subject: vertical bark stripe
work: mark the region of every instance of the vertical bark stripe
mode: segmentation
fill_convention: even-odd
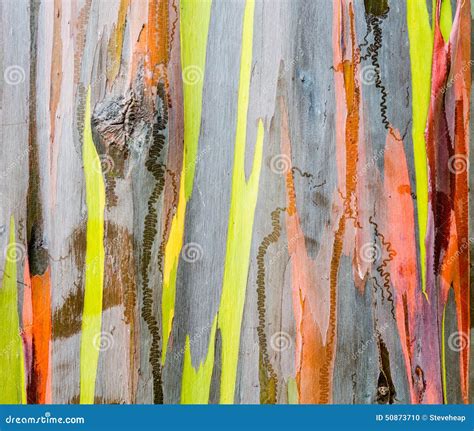
[[[101,333],[104,268],[104,246],[103,242],[104,234],[105,189],[100,160],[92,138],[91,123],[91,92],[89,87],[86,100],[84,133],[83,140],[83,158],[86,192],[86,202],[88,214],[86,240],[85,281],[84,306],[82,320],[82,331],[80,355],[80,404],[90,404],[94,402],[95,384],[99,354],[99,349]]]
[[[22,404],[26,403],[26,399],[23,344],[20,332],[18,309],[17,272],[17,262],[19,259],[19,246],[16,242],[15,235],[15,222],[12,214],[10,221],[10,227],[9,242],[6,251],[6,255],[2,286],[0,290],[0,314],[2,321],[2,328],[0,332],[0,380],[2,383],[2,388],[0,391],[0,404]]]
[[[169,237],[165,250],[165,259],[163,279],[162,306],[162,327],[163,334],[162,363],[165,364],[169,336],[170,336],[174,314],[177,267],[182,246],[187,202],[191,196],[194,182],[195,165],[200,131],[202,108],[202,96],[205,70],[206,50],[212,0],[204,0],[197,2],[193,0],[180,0],[180,27],[181,57],[183,80],[184,126],[184,151],[177,211],[172,221]]]

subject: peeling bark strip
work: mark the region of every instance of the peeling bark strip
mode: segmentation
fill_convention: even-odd
[[[0,2],[0,130],[1,134],[0,191],[0,403],[302,403],[472,403],[471,292],[470,153],[472,60],[470,35],[473,17],[470,2],[462,0],[232,0],[70,0]]]

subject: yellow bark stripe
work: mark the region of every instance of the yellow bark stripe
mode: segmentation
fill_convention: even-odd
[[[417,0],[407,0],[407,20],[410,49],[412,88],[412,115],[413,121],[412,130],[414,154],[419,234],[419,241],[422,282],[422,290],[426,297],[426,253],[425,240],[427,227],[428,209],[428,188],[426,144],[424,135],[428,113],[430,98],[432,57],[433,47],[433,36],[426,2]]]
[[[84,309],[83,307],[80,359],[80,404],[94,404],[95,385],[97,370],[101,332],[104,270],[104,246],[103,242],[104,232],[105,190],[100,160],[93,142],[91,128],[90,87],[87,94],[85,113],[85,121],[83,137],[83,159],[86,193],[86,201],[88,216],[87,222],[86,243],[85,278]]]
[[[17,271],[17,262],[19,259],[18,251],[21,246],[16,244],[15,235],[15,226],[14,217],[11,215],[9,241],[5,254],[6,258],[3,274],[2,288],[0,290],[0,314],[2,321],[0,335],[0,380],[1,384],[0,399],[0,404],[26,404],[25,374],[23,345],[20,333],[18,310]]]
[[[253,33],[255,0],[247,0],[244,12],[237,117],[231,197],[227,235],[225,265],[221,301],[217,317],[217,325],[221,332],[222,342],[222,352],[220,394],[220,403],[232,403],[234,398],[242,318],[244,305],[255,209],[257,200],[262,158],[264,132],[263,123],[259,120],[252,171],[249,180],[245,179],[245,160],[247,125],[253,44]],[[205,362],[195,371],[189,358],[184,364],[182,386],[183,402],[208,402],[210,383],[212,373],[214,353],[214,328],[211,332],[208,351]],[[188,344],[185,351],[190,355]],[[200,389],[194,389],[197,384]]]
[[[181,57],[183,81],[184,125],[184,151],[177,211],[173,218],[168,241],[165,248],[162,301],[162,329],[163,333],[162,358],[162,364],[165,364],[169,336],[171,332],[174,314],[177,266],[182,247],[186,209],[186,205],[192,193],[200,129],[202,109],[202,93],[203,89],[208,32],[212,0],[180,0],[180,29]]]
[[[215,351],[214,346],[217,320],[217,316],[215,316],[209,338],[208,353],[204,362],[199,364],[198,370],[195,370],[192,364],[191,353],[191,341],[189,335],[186,338],[184,358],[184,366],[182,379],[183,383],[181,391],[181,404],[207,404],[209,400],[210,384],[213,368]]]

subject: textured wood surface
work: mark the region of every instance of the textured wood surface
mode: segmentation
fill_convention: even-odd
[[[472,245],[470,176],[471,28],[473,4],[465,0],[0,0],[0,203],[0,321],[0,403],[472,403],[470,254]]]

